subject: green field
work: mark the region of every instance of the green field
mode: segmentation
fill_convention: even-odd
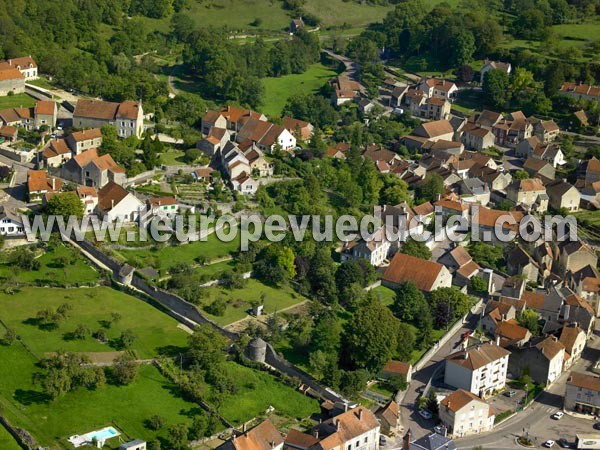
[[[187,334],[177,327],[177,322],[144,302],[119,291],[103,287],[84,289],[25,288],[13,295],[0,294],[0,319],[5,325],[15,329],[17,334],[27,343],[29,349],[38,357],[43,357],[45,352],[53,352],[59,350],[83,352],[93,352],[114,351],[115,347],[110,340],[116,340],[124,330],[132,330],[136,338],[131,348],[136,351],[139,358],[150,358],[165,352],[164,346],[168,343],[173,346],[185,346]],[[35,318],[38,311],[49,307],[54,309],[67,302],[73,306],[69,317],[59,328],[47,330],[37,325]],[[120,313],[121,319],[106,330],[109,340],[107,345],[89,337],[84,340],[69,339],[70,333],[80,324],[84,324],[93,332],[103,327],[105,321],[110,321],[112,312]]]
[[[178,264],[184,263],[191,265],[196,264],[196,259],[203,254],[209,261],[227,256],[237,252],[240,247],[240,239],[238,234],[237,238],[230,242],[223,242],[218,239],[216,233],[211,233],[204,242],[199,241],[181,245],[160,247],[142,250],[138,249],[129,250],[129,249],[115,251],[115,253],[130,264],[136,267],[141,267],[152,266],[158,269],[167,269]]]
[[[21,448],[7,430],[2,426],[0,426],[0,448],[4,450],[21,450]]]
[[[392,305],[395,299],[396,295],[394,290],[384,286],[380,286],[372,290],[383,305],[388,306]]]
[[[0,278],[7,278],[14,274],[21,283],[28,285],[45,286],[59,286],[63,287],[94,284],[98,282],[99,278],[99,274],[79,253],[79,252],[67,244],[59,243],[37,258],[41,265],[39,270],[31,271],[15,271],[13,264],[8,261],[4,261],[0,257]],[[68,258],[72,263],[63,264],[59,258]],[[6,260],[11,255],[8,252]]]
[[[247,313],[246,311],[250,308],[253,301],[259,301],[264,293],[265,298],[264,305],[264,314],[271,314],[306,300],[303,296],[293,291],[292,287],[286,286],[281,286],[273,287],[266,285],[255,279],[249,279],[246,285],[241,289],[233,290],[222,287],[216,287],[204,288],[204,295],[201,300],[201,307],[209,304],[217,298],[223,298],[227,303],[227,307],[223,316],[216,316],[206,313],[205,314],[216,322],[222,325],[226,325],[246,317]]]
[[[330,79],[336,76],[336,72],[319,63],[311,65],[308,70],[301,74],[295,74],[278,77],[269,77],[262,80],[265,90],[264,105],[261,109],[265,114],[271,117],[279,117],[288,98],[298,94],[314,93],[324,85]]]
[[[221,408],[220,413],[233,423],[238,424],[252,417],[264,414],[268,406],[273,406],[276,414],[281,414],[298,419],[305,418],[318,411],[318,403],[310,397],[305,396],[285,385],[276,381],[272,376],[264,372],[254,370],[232,363],[227,365],[227,371],[233,379],[239,381],[238,389],[231,401],[226,402]]]
[[[565,24],[552,26],[555,32],[563,38],[575,39],[585,41],[596,40],[600,39],[600,23],[585,23],[583,24]]]
[[[10,96],[4,96],[0,97],[0,109],[12,108],[25,107],[33,107],[35,104],[35,99],[26,94],[17,94]]]
[[[186,164],[183,158],[184,156],[184,152],[179,150],[171,149],[168,151],[160,154],[160,163],[164,165],[171,166],[177,166]]]

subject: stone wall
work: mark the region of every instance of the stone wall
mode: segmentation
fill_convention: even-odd
[[[19,78],[17,79],[0,80],[0,96],[6,96],[9,92],[13,92],[14,94],[25,93],[25,82],[24,78]]]

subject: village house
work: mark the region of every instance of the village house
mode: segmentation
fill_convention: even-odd
[[[296,139],[288,130],[281,126],[254,118],[249,118],[239,130],[236,136],[236,140],[241,146],[247,142],[255,145],[262,151],[270,153],[277,149],[284,151],[293,152],[296,146]]]
[[[461,201],[455,200],[448,198],[442,198],[434,203],[434,207],[441,209],[442,220],[445,222],[452,216],[460,216],[465,219],[469,219],[469,206]]]
[[[511,347],[511,355],[509,361],[509,371],[516,377],[520,377],[526,369],[528,371],[533,381],[537,383],[543,383],[549,387],[562,373],[565,355],[565,348],[559,340],[554,336],[550,336],[533,339],[523,348]]]
[[[406,84],[400,84],[392,89],[391,93],[390,102],[390,106],[393,108],[400,108],[404,103],[405,96],[409,90],[409,86]]]
[[[100,147],[102,143],[102,134],[100,128],[93,128],[95,129],[90,129],[74,132],[67,136],[66,141],[73,153],[73,154],[78,155],[87,150]]]
[[[363,88],[359,82],[352,80],[346,76],[339,76],[329,82],[333,90],[333,91],[331,100],[334,106],[339,106],[347,102],[356,101],[360,98],[360,94]]]
[[[37,64],[30,54],[29,56],[13,58],[1,61],[0,62],[0,70],[16,69],[21,72],[25,80],[30,80],[38,78],[38,68]]]
[[[565,347],[565,358],[563,371],[565,370],[580,358],[583,351],[586,345],[587,339],[586,333],[579,327],[575,324],[564,326],[561,331],[559,338],[560,343]]]
[[[290,33],[293,34],[297,32],[302,28],[305,27],[305,23],[301,17],[293,19],[292,19],[290,23]]]
[[[541,143],[546,144],[554,141],[558,137],[560,133],[560,129],[558,125],[552,120],[541,120],[533,118],[528,119],[533,123],[533,131],[534,135],[538,138]]]
[[[509,275],[522,275],[526,281],[537,282],[540,275],[539,267],[536,261],[532,257],[518,242],[511,251],[506,255],[507,271]]]
[[[533,131],[533,127],[532,125],[521,111],[516,111],[508,115],[502,120],[493,126],[492,130],[495,136],[495,141],[497,145],[513,148],[522,141],[532,136]]]
[[[441,287],[450,287],[452,283],[452,276],[448,269],[441,264],[401,253],[396,253],[384,273],[382,280],[382,284],[395,290],[401,284],[406,281],[410,281],[414,283],[417,288],[425,292],[430,292]]]
[[[146,441],[139,439],[134,439],[133,441],[125,442],[120,445],[118,450],[147,450]]]
[[[244,154],[246,157],[251,170],[251,174],[256,176],[263,177],[268,177],[272,176],[274,172],[274,168],[273,164],[266,159],[262,151],[255,147],[250,147]]]
[[[66,179],[81,185],[92,186],[100,189],[111,181],[121,185],[125,183],[126,177],[125,170],[116,164],[110,154],[98,155],[97,149],[93,148],[73,157],[61,167],[61,176]]]
[[[494,337],[498,340],[500,346],[505,348],[510,347],[522,347],[532,338],[531,332],[526,328],[520,325],[517,320],[513,318],[514,319],[503,320],[497,325]]]
[[[312,136],[314,132],[314,126],[310,123],[302,120],[296,119],[287,116],[283,116],[282,123],[285,129],[287,129],[291,134],[295,136],[297,140],[308,141]]]
[[[596,157],[592,157],[587,163],[587,166],[585,172],[585,186],[589,186],[599,181],[600,181],[600,161]]]
[[[98,204],[98,192],[95,187],[81,186],[77,186],[76,192],[82,203],[84,207],[84,214],[87,215],[93,214]]]
[[[4,141],[8,142],[9,143],[16,142],[16,141],[18,137],[18,128],[14,126],[2,125],[0,125],[0,137],[4,139]]]
[[[463,437],[487,431],[493,429],[495,416],[494,410],[485,402],[473,393],[463,389],[458,389],[446,397],[440,402],[439,413],[440,420],[447,428],[450,435],[454,437]]]
[[[476,177],[487,183],[491,191],[504,191],[508,185],[512,182],[512,175],[508,172],[502,172],[487,167],[473,166],[469,171],[469,176]]]
[[[398,404],[391,399],[386,405],[381,407],[376,410],[375,415],[380,424],[380,433],[386,436],[395,436],[401,427],[401,423]]]
[[[576,272],[589,265],[596,268],[598,258],[588,245],[580,241],[566,241],[560,243],[558,247],[556,266],[557,270],[557,274],[564,277],[567,272]]]
[[[28,197],[30,202],[36,202],[41,201],[44,196],[48,193],[54,193],[59,191],[62,185],[62,181],[60,178],[50,177],[44,170],[29,170],[27,174],[27,179]]]
[[[111,222],[116,221],[133,222],[137,221],[144,208],[144,204],[131,193],[126,190],[121,186],[113,181],[110,181],[98,191],[98,200],[97,211],[99,216],[106,219]]]
[[[291,429],[285,440],[285,447],[301,450],[315,449],[320,450],[378,450],[381,426],[376,417],[369,409],[362,406],[357,406],[347,411],[321,422],[312,429],[310,433],[302,433]]]
[[[197,169],[192,172],[192,176],[196,182],[203,182],[208,184],[212,183],[213,179],[213,174],[215,170],[209,167],[203,167]]]
[[[34,110],[34,125],[36,129],[39,129],[40,127],[45,125],[51,129],[55,128],[56,126],[58,115],[58,110],[57,103],[53,101],[44,101],[40,100],[35,103]]]
[[[496,112],[487,110],[483,110],[480,114],[474,114],[468,118],[468,123],[473,124],[477,127],[492,130],[495,125],[499,123],[503,118],[503,114]],[[456,130],[461,131],[462,129]]]
[[[237,177],[232,179],[231,181],[233,189],[234,190],[243,194],[248,195],[254,195],[258,189],[260,183],[248,174],[244,172]]]
[[[556,169],[552,165],[547,162],[542,160],[535,157],[528,157],[524,164],[523,169],[533,178],[538,178],[543,181],[548,183],[554,180],[555,178]]]
[[[72,153],[65,140],[66,139],[52,139],[41,153],[42,159],[45,167],[51,167],[55,168],[61,166],[72,158]]]
[[[594,266],[589,265],[575,272],[568,272],[566,278],[571,289],[584,300],[590,304],[594,310],[597,317],[600,316],[600,275]]]
[[[11,237],[16,236],[20,236],[24,235],[24,226],[21,217],[17,214],[10,211],[7,206],[0,205],[0,236],[5,236]]]
[[[529,209],[542,213],[547,211],[549,199],[545,187],[539,178],[531,178],[533,179],[515,180],[507,187],[507,198],[515,204],[518,205],[522,205]]]
[[[457,450],[455,442],[449,437],[432,431],[418,439],[413,439],[411,430],[409,429],[403,437],[402,450]]]
[[[511,74],[512,67],[510,63],[503,62],[497,61],[492,61],[486,58],[484,61],[484,64],[480,70],[480,83],[483,84],[485,74],[491,70],[499,70],[507,74]]]
[[[436,78],[423,78],[418,85],[418,89],[424,93],[428,98],[435,97],[443,99],[451,99],[458,90],[456,84],[450,81]]]
[[[462,142],[454,141],[440,140],[435,141],[426,141],[421,148],[424,152],[428,152],[433,155],[435,155],[440,152],[453,156],[458,158],[465,150],[464,144]]]
[[[346,242],[341,253],[341,258],[342,262],[353,259],[364,259],[374,266],[377,267],[381,266],[387,258],[391,247],[391,242],[387,239],[386,232],[386,227],[382,226],[375,231],[369,238],[365,240],[361,239],[357,241]]]
[[[494,135],[491,130],[484,128],[472,127],[464,126],[462,133],[462,141],[467,149],[475,150],[480,151],[494,146],[495,139]]]
[[[179,213],[179,203],[175,197],[170,196],[168,197],[151,197],[146,200],[146,207],[149,212],[154,216],[165,217],[173,217]]]
[[[25,78],[23,74],[15,68],[0,69],[0,96],[6,96],[10,93],[16,94],[25,93]]]
[[[240,432],[234,430],[233,438],[227,441],[216,448],[218,450],[283,450],[284,445],[284,441],[283,437],[275,427],[270,419],[266,419],[258,425],[246,431]]]
[[[481,320],[479,325],[480,325],[482,329],[493,336],[496,336],[496,330],[499,324],[504,321],[514,319],[516,316],[516,308],[510,303],[505,303],[495,300],[489,300],[486,305],[485,314]]]
[[[471,279],[479,273],[480,267],[477,263],[473,261],[471,256],[463,246],[457,245],[456,247],[450,250],[439,258],[438,262],[451,270],[454,274],[453,283],[461,286],[465,286],[469,284]]]
[[[105,125],[113,125],[117,130],[117,135],[122,138],[133,136],[141,138],[144,130],[143,123],[143,119],[144,115],[141,101],[126,101],[118,103],[95,100],[79,99],[75,107],[73,114],[73,126],[80,129],[93,128],[100,128]]]
[[[571,212],[575,212],[579,210],[579,206],[581,199],[581,194],[574,186],[562,180],[558,180],[547,185],[546,188],[549,198],[549,203],[552,208],[557,211],[561,211],[563,208]]]
[[[227,175],[232,179],[236,178],[243,173],[250,174],[251,170],[248,159],[235,142],[228,142],[220,152],[221,160],[221,165]]]
[[[412,373],[413,369],[411,364],[409,362],[405,362],[393,360],[390,360],[384,367],[380,372],[379,376],[384,379],[390,379],[397,376],[403,376],[408,384],[412,381]]]
[[[464,389],[480,397],[484,398],[505,387],[509,356],[511,352],[493,343],[486,343],[453,353],[446,358],[445,367],[444,383],[451,386]]]
[[[564,409],[583,414],[588,414],[592,416],[596,416],[600,415],[600,378],[592,375],[572,371],[569,374],[566,384],[566,389],[564,397]]]
[[[582,83],[564,82],[561,87],[559,93],[563,95],[569,96],[578,100],[583,99],[585,100],[600,101],[600,87]]]
[[[411,134],[403,138],[405,145],[410,149],[418,149],[428,141],[432,141],[435,142],[441,140],[452,141],[454,137],[454,129],[448,120],[438,120],[435,121],[423,123],[413,130]]]

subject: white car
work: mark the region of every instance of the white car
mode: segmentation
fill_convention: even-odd
[[[419,415],[424,418],[424,419],[429,420],[432,418],[432,413],[429,411],[424,409],[420,409],[418,412]]]
[[[564,415],[565,414],[561,411],[558,411],[552,415],[551,418],[555,420],[560,420]]]
[[[545,442],[544,441],[543,446],[547,448],[551,448],[555,445],[555,441],[551,440],[549,440]]]

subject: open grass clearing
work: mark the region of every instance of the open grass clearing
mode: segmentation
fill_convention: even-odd
[[[0,96],[0,109],[14,108],[25,107],[23,108],[33,107],[35,104],[35,99],[27,94],[22,93],[8,96]]]
[[[37,259],[41,264],[39,270],[28,271],[20,270],[13,265],[10,261],[10,252],[4,252],[0,260],[0,278],[9,278],[14,274],[19,282],[29,285],[75,286],[95,284],[99,279],[99,274],[80,254],[80,253],[68,244],[58,243],[47,250]]]
[[[336,76],[336,72],[320,63],[317,63],[310,66],[307,71],[301,74],[292,74],[280,77],[271,77],[263,78],[262,82],[265,89],[264,105],[260,110],[270,117],[277,117],[281,116],[282,110],[289,98],[295,95],[302,94],[311,94],[315,93],[326,83],[332,78]]]
[[[40,358],[47,353],[62,350],[73,352],[100,352],[118,349],[117,341],[123,331],[131,330],[136,338],[131,347],[141,359],[151,358],[160,354],[171,354],[175,350],[186,345],[187,334],[177,327],[177,322],[145,302],[121,292],[104,287],[81,289],[24,288],[14,295],[0,294],[0,320],[7,326],[15,330],[33,354]],[[37,312],[49,307],[54,310],[66,302],[73,307],[66,321],[56,328],[40,325],[36,318]],[[91,337],[81,340],[73,339],[71,333],[82,323],[93,332],[105,327],[109,342],[105,344]],[[111,321],[112,312],[121,316],[118,321]]]
[[[10,434],[3,426],[0,426],[0,448],[4,450],[21,450],[21,448],[14,438]]]
[[[260,303],[264,296],[264,314],[271,314],[277,312],[306,300],[306,298],[295,292],[290,286],[280,286],[272,287],[262,283],[254,279],[249,279],[246,285],[241,289],[228,289],[218,286],[208,288],[204,288],[204,294],[199,307],[202,308],[219,298],[224,300],[227,304],[224,315],[220,316],[216,316],[206,313],[206,315],[221,325],[226,325],[244,318],[248,315],[247,311],[251,306],[254,301]]]

